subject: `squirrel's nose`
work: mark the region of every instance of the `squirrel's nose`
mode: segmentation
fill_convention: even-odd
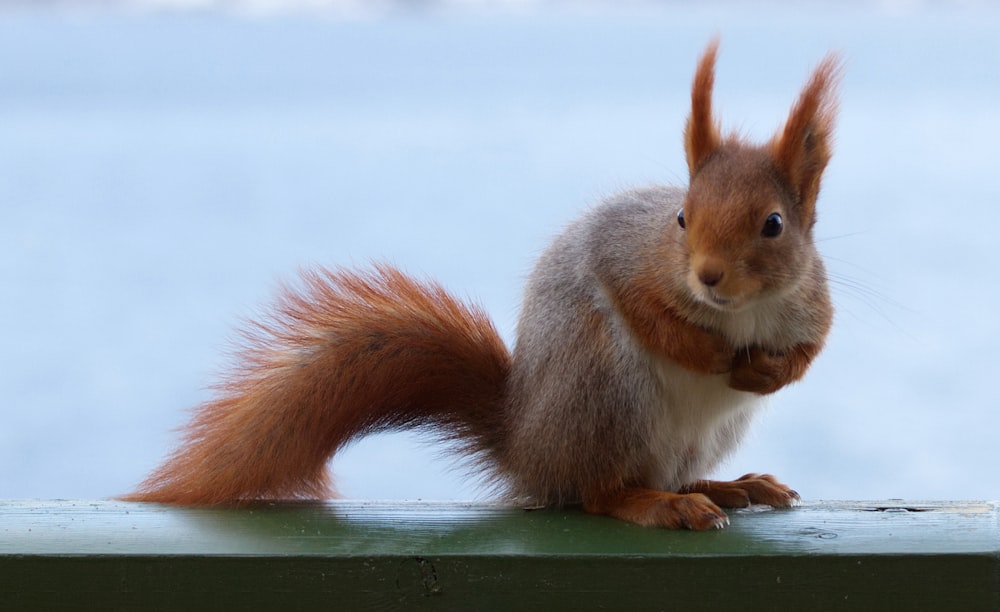
[[[723,270],[719,268],[709,267],[698,271],[697,275],[700,282],[707,287],[714,287],[720,283],[723,278],[724,274]]]

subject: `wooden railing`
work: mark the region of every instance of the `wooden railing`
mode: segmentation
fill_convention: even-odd
[[[514,611],[608,609],[635,610],[1000,610],[1000,505],[986,502],[815,502],[789,510],[758,508],[730,512],[731,524],[727,530],[698,533],[647,529],[571,510],[530,510],[486,504],[340,501],[322,504],[264,504],[252,508],[200,510],[106,501],[0,501],[0,610],[102,609],[335,610],[425,608],[467,610],[504,609]]]

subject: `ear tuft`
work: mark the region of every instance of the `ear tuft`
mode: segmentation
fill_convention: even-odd
[[[837,107],[836,91],[840,80],[842,64],[838,55],[829,53],[818,65],[791,111],[784,127],[772,140],[769,147],[779,169],[806,213],[805,218],[812,218],[815,201],[818,195],[821,176],[832,154],[833,131]]]
[[[690,174],[692,178],[721,143],[720,130],[712,115],[712,92],[714,84],[714,69],[719,42],[717,38],[713,38],[707,46],[698,64],[693,81],[691,94],[692,106],[691,113],[687,121],[684,132],[686,156]]]

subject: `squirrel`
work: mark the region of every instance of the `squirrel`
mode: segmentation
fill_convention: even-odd
[[[830,157],[841,61],[832,53],[819,62],[781,129],[762,146],[734,134],[722,135],[712,112],[712,97],[718,40],[711,41],[697,63],[684,137],[689,187],[653,186],[611,196],[568,226],[542,255],[528,281],[514,349],[510,351],[483,309],[453,296],[436,283],[415,279],[384,263],[362,271],[316,268],[304,272],[297,288],[284,287],[269,318],[251,323],[235,367],[217,387],[215,397],[195,410],[180,447],[126,499],[189,506],[238,505],[260,500],[324,499],[334,494],[326,464],[342,446],[369,433],[415,428],[433,435],[461,455],[500,495],[533,506],[579,506],[587,513],[606,515],[645,526],[699,530],[726,526],[724,509],[760,504],[789,508],[800,496],[771,475],[749,474],[729,483],[704,479],[738,443],[763,397],[801,378],[824,344],[834,316],[824,266],[812,237],[821,177]]]

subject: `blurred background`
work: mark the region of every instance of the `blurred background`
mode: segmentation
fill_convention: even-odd
[[[835,156],[825,177],[817,236],[833,277],[837,319],[827,348],[804,381],[775,395],[741,448],[716,476],[729,479],[750,471],[773,471],[809,499],[998,499],[1000,275],[997,270],[1000,217],[1000,10],[986,2],[755,2],[349,1],[183,0],[0,3],[0,498],[104,498],[127,492],[159,463],[177,441],[176,431],[225,365],[234,327],[265,308],[279,284],[311,264],[356,266],[387,260],[483,304],[512,343],[523,281],[551,236],[607,193],[655,182],[686,183],[681,136],[695,60],[713,34],[722,36],[715,103],[725,126],[762,141],[780,126],[812,67],[832,48],[847,59]],[[456,464],[409,434],[366,438],[332,463],[342,494],[356,498],[471,499],[481,494]]]

